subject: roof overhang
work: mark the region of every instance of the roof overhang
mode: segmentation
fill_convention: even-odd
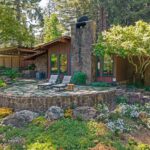
[[[32,51],[36,52],[37,53],[23,58],[25,59],[23,60],[28,60],[35,59],[37,57],[46,53],[49,47],[55,45],[53,44],[64,43],[68,43],[68,41],[71,41],[71,37],[69,36],[63,36],[61,37],[56,39],[50,42],[46,43],[40,45],[35,47]]]
[[[3,55],[26,55],[33,54],[36,52],[32,50],[32,48],[18,47],[8,47],[6,48],[1,48],[0,50],[0,54]]]
[[[42,50],[46,50],[44,49],[55,44],[60,43],[66,43],[71,40],[71,37],[69,36],[63,36],[61,37],[56,39],[50,42],[45,43],[37,46],[33,49],[33,51]]]

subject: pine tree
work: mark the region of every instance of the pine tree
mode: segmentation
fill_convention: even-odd
[[[24,25],[29,32],[32,33],[32,34],[34,38],[34,30],[40,26],[42,26],[43,17],[41,12],[41,8],[39,6],[39,2],[42,0],[10,0],[12,1],[8,0],[0,0],[0,4],[4,6],[6,6],[13,10],[15,14],[16,18],[20,24]],[[21,39],[18,44],[21,45],[22,45]],[[31,44],[33,44],[33,40],[32,38]]]
[[[44,22],[44,42],[48,42],[53,40],[61,36],[63,32],[63,27],[60,23],[56,14],[51,14],[51,15],[50,17],[46,16]]]

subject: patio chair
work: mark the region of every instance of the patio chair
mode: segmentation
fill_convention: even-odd
[[[63,90],[65,89],[70,82],[71,80],[71,76],[64,76],[62,82],[62,83],[54,85],[51,87],[58,89],[58,91]]]
[[[38,89],[48,89],[52,87],[52,86],[56,84],[58,77],[58,75],[51,75],[49,81],[47,83],[39,84],[38,85]]]

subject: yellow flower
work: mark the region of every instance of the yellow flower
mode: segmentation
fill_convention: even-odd
[[[72,118],[73,116],[73,110],[69,108],[70,109],[66,109],[64,114],[65,118]]]
[[[4,108],[0,108],[0,118],[6,117],[7,116],[13,113],[13,110],[11,108],[7,108],[3,107]]]

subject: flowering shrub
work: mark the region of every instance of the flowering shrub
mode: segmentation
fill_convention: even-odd
[[[65,118],[72,118],[73,116],[73,110],[69,108],[70,109],[66,109],[64,114]]]
[[[0,118],[6,117],[7,116],[13,113],[13,110],[10,108],[0,108]]]
[[[118,118],[117,120],[111,121],[113,120],[108,121],[107,126],[111,131],[116,132],[117,131],[122,132],[126,132],[131,131],[131,128],[127,125],[125,123],[123,119]]]
[[[98,104],[97,107],[96,107],[99,114],[97,117],[97,120],[102,121],[102,120],[106,120],[108,118],[109,114],[109,109],[107,105],[105,104]]]
[[[128,117],[134,118],[138,118],[139,117],[140,107],[137,106],[139,105],[133,105],[125,104],[122,104],[118,105],[118,106],[115,111],[121,114],[122,115],[124,115]]]
[[[148,113],[150,118],[150,101],[149,103],[145,103],[145,104],[142,108],[143,111]]]

